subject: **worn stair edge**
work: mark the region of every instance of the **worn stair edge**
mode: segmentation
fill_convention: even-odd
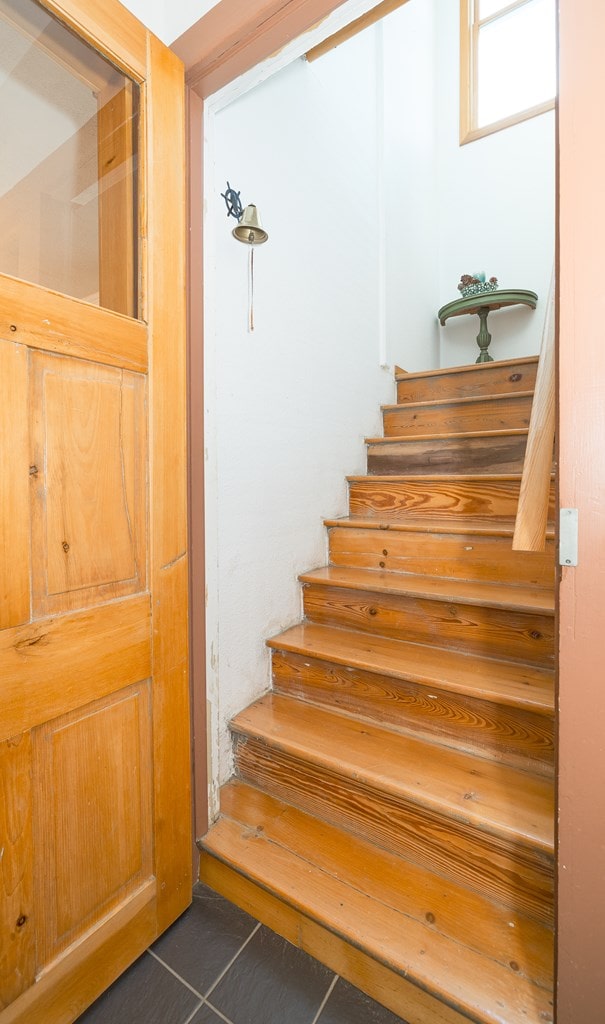
[[[230,724],[233,733],[305,761],[311,759],[316,767],[408,805],[414,804],[460,825],[514,844],[515,848],[532,852],[549,860],[554,852],[552,787],[547,780],[501,765],[494,765],[470,755],[362,722],[286,697],[269,694],[238,714]],[[409,777],[403,778],[403,766],[409,771]],[[421,780],[415,777],[416,770],[421,773]],[[324,737],[330,737],[329,750]]]
[[[329,566],[303,573],[298,577],[302,584],[336,587],[376,593],[443,601],[451,603],[554,616],[554,593],[543,588],[519,585],[514,586],[500,583],[460,580],[446,577],[405,574],[395,574],[390,571]]]
[[[507,518],[494,517],[491,521],[470,517],[450,517],[446,519],[435,517],[417,517],[413,520],[403,520],[399,521],[387,520],[382,522],[376,517],[350,515],[334,519],[324,519],[324,526],[328,528],[345,528],[425,533],[440,533],[504,537],[514,537],[514,523]],[[555,535],[554,526],[552,522],[547,525],[546,540],[553,540]],[[357,479],[367,479],[367,477],[361,477]]]
[[[405,483],[409,482],[415,486],[424,481],[434,481],[439,484],[444,484],[443,474],[426,473],[419,476],[410,477],[405,474],[385,474],[368,476],[367,474],[349,475],[345,478],[349,482],[367,482],[371,484],[383,482]],[[465,474],[450,474],[447,479],[453,483],[475,482],[481,485],[488,483],[515,483],[520,484],[522,476],[518,471],[514,473]],[[551,474],[551,485],[554,484],[554,474]]]
[[[317,822],[303,812],[238,782],[224,788],[221,800],[225,815],[203,842],[204,849],[286,903],[377,962],[464,1015],[463,1020],[512,1024],[540,1019],[535,1007],[548,1014],[551,1004],[549,981],[552,937],[547,930],[427,872],[324,823]],[[481,938],[487,948],[493,932],[502,939],[487,952],[480,948]],[[410,1021],[408,1006],[397,1002],[392,1008]],[[461,928],[468,942],[455,940],[456,926]]]
[[[261,834],[264,839],[301,854],[321,870],[333,875],[383,906],[393,909],[426,927],[427,921],[431,926],[431,934],[441,936],[464,948],[469,948],[509,970],[511,959],[519,969],[514,972],[549,992],[552,984],[552,934],[551,930],[454,882],[448,882],[424,867],[382,850],[360,837],[355,837],[235,778],[220,790],[220,813]]]
[[[271,652],[273,691],[346,715],[446,746],[483,758],[552,778],[554,771],[554,717],[507,704],[484,699],[479,691],[471,694],[401,679],[379,672],[360,669],[293,651],[275,649]]]
[[[305,655],[344,666],[391,676],[398,679],[457,693],[545,715],[554,714],[554,678],[552,670],[506,661],[485,658],[448,649],[439,650],[429,645],[414,644],[389,638],[373,637],[369,634],[310,623],[302,623],[266,641],[270,648]]]
[[[537,364],[539,357],[537,356],[521,357],[516,359],[502,360],[494,360],[489,363],[478,364],[476,363],[471,363],[458,366],[446,367],[423,371],[415,371],[409,372],[398,366],[394,366],[395,381],[403,381],[418,378],[424,378],[437,377],[441,375],[474,371],[483,372],[483,368],[490,369],[499,368],[503,368],[507,366]]]
[[[318,748],[326,743],[326,737],[317,737],[312,750],[308,745],[298,754],[271,741],[271,736],[235,732],[235,774],[245,781],[355,835],[362,835],[376,845],[417,863],[507,906],[516,908],[525,915],[550,926],[553,918],[553,856],[521,842],[519,831],[514,839],[488,830],[462,817],[454,817],[446,804],[439,808],[437,798],[432,805],[405,798],[410,788],[401,784],[396,794],[381,786],[368,785],[363,773],[349,772],[327,767],[313,756]],[[481,768],[491,763],[469,756],[475,763],[474,775],[482,776]],[[426,742],[423,746],[448,754],[453,752]],[[521,794],[518,789],[513,796],[517,801],[522,795],[527,806],[527,792]],[[355,722],[362,734],[369,728],[365,723]],[[469,792],[469,802],[478,795],[476,790]],[[532,783],[546,780],[532,776]],[[508,773],[513,769],[498,765]],[[399,742],[407,738],[397,734]],[[416,777],[416,787],[423,783]]]
[[[523,428],[517,428],[477,431],[438,432],[421,435],[370,436],[365,438],[365,444],[370,445],[384,445],[401,444],[410,445],[421,442],[432,442],[430,441],[482,438],[489,440],[509,436],[519,437],[528,435],[528,427]]]
[[[380,407],[382,412],[392,412],[435,407],[439,408],[448,406],[469,405],[504,402],[506,401],[533,398],[533,390],[528,391],[506,392],[490,395],[469,396],[457,397],[450,397],[442,399],[426,400],[418,402],[409,402],[384,404]]]

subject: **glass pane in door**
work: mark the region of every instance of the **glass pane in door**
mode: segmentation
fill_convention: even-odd
[[[0,273],[16,277],[132,317],[138,317],[138,227],[137,190],[138,86],[60,23],[34,0],[0,0]]]

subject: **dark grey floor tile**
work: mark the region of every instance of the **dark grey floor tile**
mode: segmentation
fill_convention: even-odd
[[[257,925],[255,920],[219,895],[206,887],[195,887],[192,905],[152,947],[153,952],[202,995],[206,992],[233,958]]]
[[[382,1006],[341,978],[339,978],[318,1020],[318,1024],[407,1024],[403,1020]]]
[[[191,1020],[190,1024],[225,1024],[225,1018],[216,1013],[213,1009],[204,1004]]]
[[[263,926],[244,949],[222,980],[209,996],[209,1002],[237,1024],[311,1024],[333,979],[333,973],[306,954]]]
[[[123,975],[78,1019],[77,1024],[184,1024],[199,1002],[198,998],[151,956],[146,953]]]

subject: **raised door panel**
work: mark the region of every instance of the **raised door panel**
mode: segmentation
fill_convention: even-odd
[[[120,905],[130,899],[152,876],[152,813],[153,774],[151,751],[150,686],[146,680],[38,728],[33,734],[34,754],[34,836],[37,847],[46,849],[44,859],[37,859],[36,884],[38,969],[42,968]]]
[[[0,464],[0,630],[15,626],[28,621],[30,614],[30,548],[28,508],[29,502],[28,464],[29,456],[28,418],[26,414],[28,399],[27,351],[20,345],[0,340],[0,437],[2,441]]]
[[[34,614],[40,615],[80,608],[144,590],[146,578],[145,554],[146,532],[145,484],[146,446],[144,377],[130,372],[41,353],[32,353],[32,413],[33,515],[32,530]]]

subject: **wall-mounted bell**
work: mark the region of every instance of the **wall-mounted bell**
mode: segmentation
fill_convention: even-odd
[[[233,229],[232,234],[238,240],[244,243],[252,245],[258,245],[266,242],[268,238],[268,234],[262,227],[257,208],[254,204],[249,204],[245,208],[238,226]]]

